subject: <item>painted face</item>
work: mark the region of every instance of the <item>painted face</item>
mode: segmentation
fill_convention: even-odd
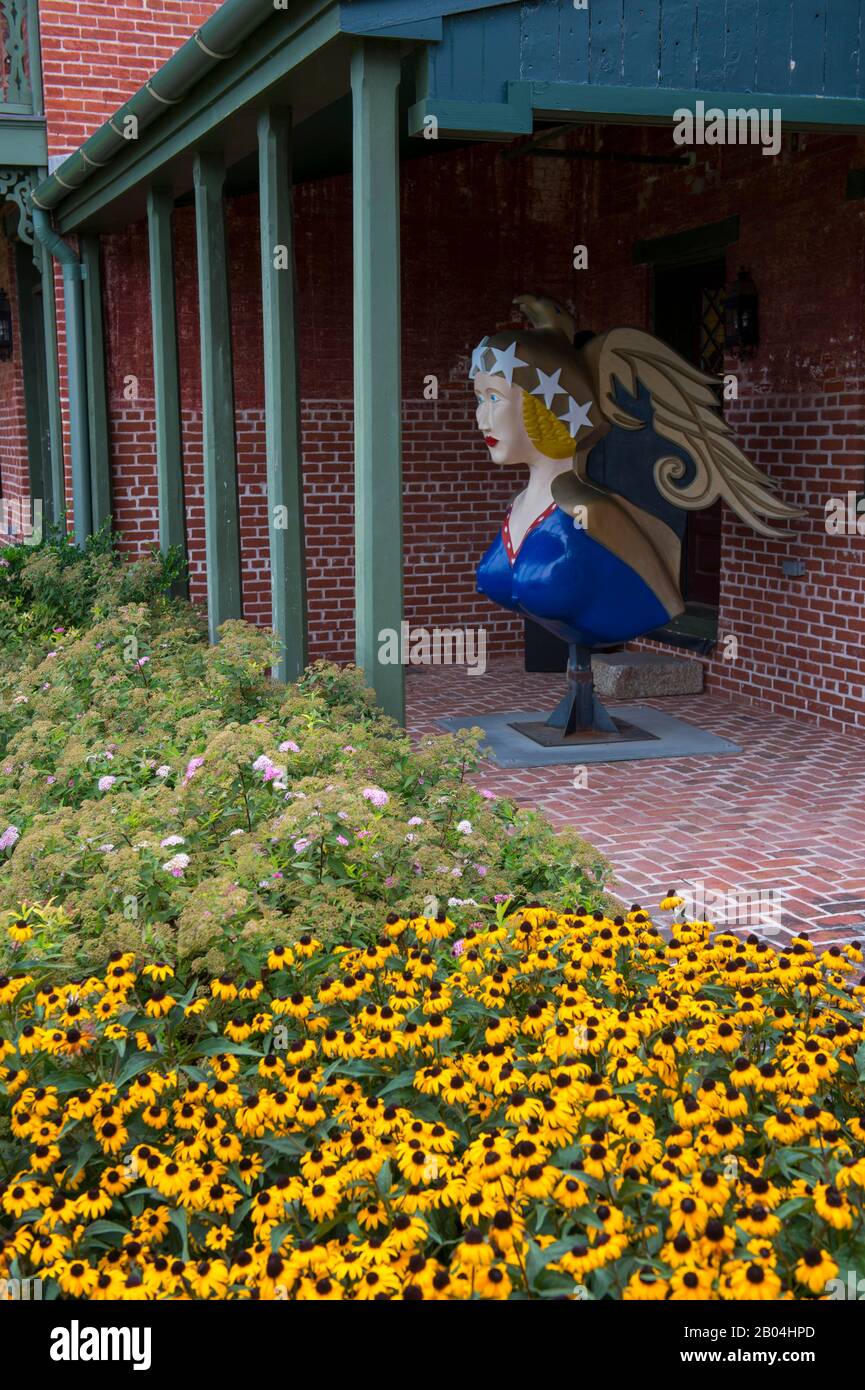
[[[481,372],[476,375],[473,382],[477,404],[476,415],[477,424],[489,449],[492,461],[501,466],[515,466],[525,463],[535,452],[525,428],[522,411],[522,388],[515,384],[509,386],[504,377]]]

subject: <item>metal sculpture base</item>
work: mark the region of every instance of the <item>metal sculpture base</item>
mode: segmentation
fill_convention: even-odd
[[[513,722],[509,727],[544,748],[566,748],[584,745],[603,745],[619,743],[634,743],[640,741],[655,741],[657,736],[623,720],[615,719],[612,731],[596,729],[578,729],[569,735],[564,735],[562,730],[542,721],[532,722]]]
[[[590,649],[570,644],[566,694],[546,721],[515,723],[510,727],[545,747],[568,746],[581,743],[628,742],[653,737],[625,720],[616,720],[595,696]]]

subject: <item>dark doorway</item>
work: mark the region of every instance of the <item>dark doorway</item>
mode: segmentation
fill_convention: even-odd
[[[654,275],[654,333],[689,361],[711,375],[722,376],[724,363],[724,318],[723,307],[726,265],[722,257],[700,263],[676,267],[656,267]],[[721,530],[721,504],[719,500],[708,509],[688,514],[682,557],[681,586],[683,596],[689,607],[717,609],[720,594]],[[719,389],[719,408],[723,397]]]

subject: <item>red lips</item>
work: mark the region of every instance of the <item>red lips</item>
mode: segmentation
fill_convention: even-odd
[[[489,447],[493,447],[499,443],[498,439],[492,436],[485,436],[485,442]]]

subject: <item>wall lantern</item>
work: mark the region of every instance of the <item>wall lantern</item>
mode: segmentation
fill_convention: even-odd
[[[759,342],[758,292],[749,271],[742,267],[725,298],[725,349],[733,355],[743,358],[755,354]]]
[[[12,314],[10,302],[5,290],[0,289],[0,361],[7,361],[11,359],[13,347],[12,322]]]

